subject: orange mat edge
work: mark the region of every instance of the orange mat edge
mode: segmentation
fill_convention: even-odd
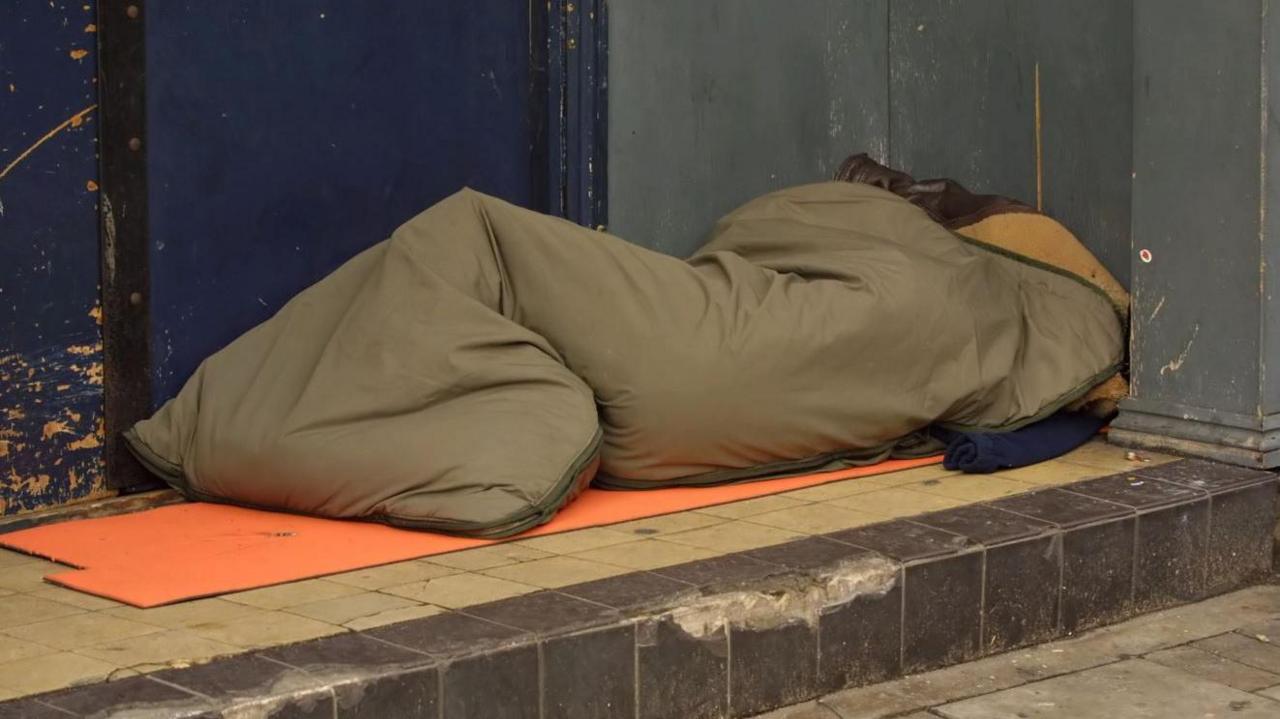
[[[682,487],[629,491],[589,489],[547,523],[517,536],[494,540],[468,538],[395,528],[380,524],[318,518],[209,503],[178,503],[127,514],[74,520],[0,534],[0,546],[70,565],[72,569],[49,574],[44,579],[60,586],[144,608],[303,580],[501,543],[689,511],[838,481],[886,474],[939,464],[941,456],[907,460],[890,460],[874,465],[814,474],[709,487]]]

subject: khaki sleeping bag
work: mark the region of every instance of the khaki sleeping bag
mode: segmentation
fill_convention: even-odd
[[[441,201],[289,302],[279,313],[207,359],[175,398],[125,436],[143,463],[190,497],[318,515],[381,521],[403,526],[486,536],[512,534],[544,521],[592,480],[610,487],[644,487],[727,482],[910,455],[926,448],[921,432],[936,422],[959,428],[1009,429],[1043,417],[1079,397],[1116,372],[1124,354],[1121,321],[1104,292],[1068,273],[959,237],[895,194],[862,183],[828,182],[779,191],[751,201],[719,222],[710,241],[689,260],[680,260],[468,190]]]

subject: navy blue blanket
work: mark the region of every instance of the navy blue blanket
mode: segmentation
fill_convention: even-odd
[[[999,470],[1025,466],[1055,458],[1084,444],[1105,425],[1106,420],[1087,413],[1059,412],[1045,419],[1014,431],[999,433],[969,433],[953,432],[935,428],[933,434],[947,444],[944,457],[944,467],[949,470],[959,470],[966,473],[991,473]]]

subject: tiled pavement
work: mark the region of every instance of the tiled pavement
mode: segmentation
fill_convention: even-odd
[[[0,553],[0,700],[78,684],[193,665],[219,656],[292,643],[353,630],[363,630],[520,595],[774,545],[812,535],[850,530],[885,520],[1007,497],[1090,478],[1153,467],[1173,458],[1146,453],[1138,457],[1097,441],[1057,461],[987,476],[959,475],[934,467],[839,482],[777,495],[628,523],[530,539],[152,609],[137,609],[50,585],[41,578],[60,566],[14,553]],[[1107,492],[1123,494],[1124,488],[1107,485],[1095,490],[1105,499]]]
[[[1280,716],[1280,585],[1251,588],[1189,605],[1150,614],[1066,640],[1045,644],[935,671],[844,691],[762,715],[755,719],[1083,719],[1275,719]]]

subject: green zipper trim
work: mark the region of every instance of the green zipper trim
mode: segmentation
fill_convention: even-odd
[[[546,522],[592,479],[587,477],[580,487],[578,480],[589,465],[596,460],[603,437],[601,430],[597,427],[591,439],[570,464],[568,469],[542,501],[493,522],[472,522],[442,519],[434,520],[415,519],[388,514],[365,517],[350,517],[337,519],[385,524],[408,529],[433,531],[453,535],[476,538],[501,538],[520,533]],[[147,469],[191,500],[262,510],[331,519],[335,517],[281,509],[277,507],[227,499],[205,493],[191,487],[180,467],[163,458],[151,448],[131,428],[121,433],[128,447]]]
[[[637,480],[617,477],[603,473],[598,474],[595,483],[599,488],[621,490],[664,488],[676,486],[688,487],[709,486],[741,482],[766,480],[806,474],[827,467],[834,469],[873,465],[891,457],[905,459],[921,458],[938,454],[943,448],[922,432],[914,432],[895,441],[872,447],[826,453],[798,460],[788,460],[749,467],[720,470],[663,480]]]

